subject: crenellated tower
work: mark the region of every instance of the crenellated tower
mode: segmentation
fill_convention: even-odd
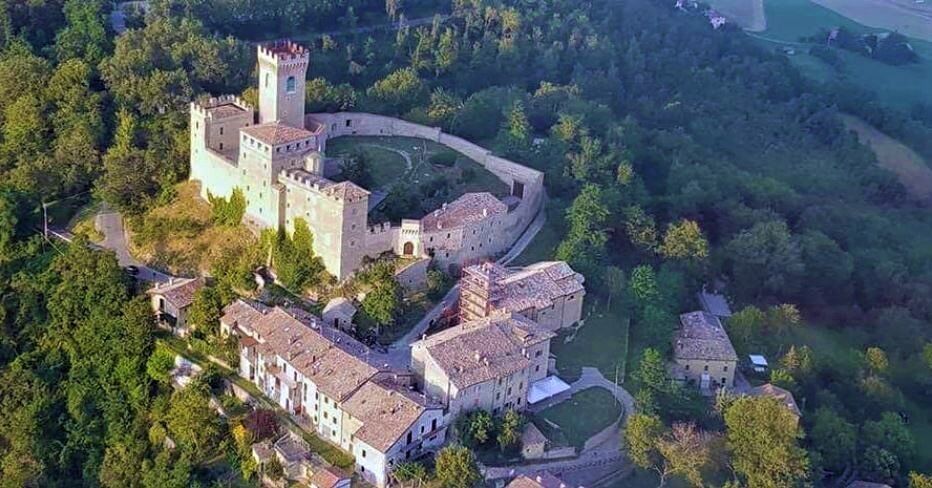
[[[259,45],[258,50],[259,74],[259,123],[279,122],[292,127],[304,129],[306,76],[309,64],[309,50],[291,41],[275,41]]]

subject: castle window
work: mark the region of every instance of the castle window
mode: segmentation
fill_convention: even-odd
[[[352,121],[349,119],[348,118],[345,122],[345,126],[347,127],[351,127],[352,125]]]
[[[219,148],[222,152],[223,148],[223,143],[221,143],[223,142],[219,143]]]
[[[266,73],[265,78],[265,87],[268,87],[270,82],[270,73]]]
[[[219,129],[219,134],[222,135],[224,134],[224,129],[225,128],[221,127]]]
[[[286,92],[290,94],[295,93],[296,91],[296,78],[293,76],[289,76],[287,80],[286,81]]]

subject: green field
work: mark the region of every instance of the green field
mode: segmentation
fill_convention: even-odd
[[[843,26],[856,33],[882,32],[884,30],[869,27],[853,21],[833,11],[806,0],[771,0],[765,2],[767,29],[759,34],[750,34],[766,46],[772,48],[787,46],[795,48],[796,54],[789,58],[805,74],[819,81],[826,81],[837,77],[876,93],[881,101],[897,108],[908,109],[917,102],[932,103],[932,56],[932,43],[916,39],[910,39],[911,44],[921,59],[920,63],[906,66],[891,66],[848,51],[836,50],[845,65],[844,72],[837,73],[823,62],[808,54],[808,45],[800,44],[800,38],[815,35],[819,30]]]
[[[629,318],[623,313],[623,306],[616,301],[612,305],[612,309],[606,309],[605,302],[599,302],[590,296],[586,300],[583,315],[585,323],[575,334],[574,339],[566,343],[566,339],[574,332],[563,332],[551,342],[551,351],[557,358],[556,365],[560,375],[564,380],[573,381],[579,377],[583,367],[596,367],[611,382],[617,374],[619,382],[623,381],[625,373],[625,360],[627,355]]]
[[[445,177],[457,183],[456,193],[487,191],[497,196],[509,195],[509,187],[493,174],[474,161],[444,146],[429,140],[406,137],[364,136],[345,136],[328,140],[326,152],[328,157],[347,157],[357,151],[362,152],[369,162],[369,170],[374,182],[372,189],[387,190],[401,182],[417,185],[439,177]],[[450,168],[430,163],[430,157],[442,153],[450,153],[456,155],[455,163]],[[461,176],[467,172],[473,175],[468,181],[461,181]]]
[[[532,421],[551,442],[560,445],[570,445],[580,449],[590,437],[612,424],[622,412],[622,408],[608,390],[596,387],[580,391],[565,401],[553,406],[533,415]],[[558,428],[550,424],[557,424]]]

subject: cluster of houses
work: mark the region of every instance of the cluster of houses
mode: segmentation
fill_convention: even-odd
[[[460,323],[411,344],[410,364],[399,367],[348,334],[356,308],[346,299],[334,299],[323,309],[322,318],[294,307],[271,307],[253,300],[239,299],[225,307],[219,324],[222,335],[239,337],[239,373],[305,427],[353,456],[358,474],[379,488],[388,484],[393,467],[440,447],[446,440],[447,428],[460,413],[481,409],[497,415],[509,410],[519,410],[566,390],[569,386],[551,374],[553,362],[550,356],[550,341],[557,331],[580,321],[585,290],[583,277],[563,262],[542,262],[517,270],[490,263],[468,267],[463,272]],[[185,328],[187,311],[203,279],[173,281],[149,290],[153,307],[162,322]],[[255,446],[253,455],[261,462],[275,455],[286,469],[286,475],[311,481],[317,471],[298,461],[304,458],[300,439],[287,435],[277,441]],[[329,471],[322,475],[336,486],[342,482]]]
[[[448,428],[459,414],[479,409],[495,414],[522,409],[564,391],[569,387],[554,375],[549,343],[559,330],[580,321],[585,290],[583,277],[563,262],[544,262],[517,269],[486,263],[463,269],[458,324],[412,343],[409,365],[393,364],[349,334],[355,309],[350,300],[336,298],[323,309],[322,319],[299,308],[272,307],[242,298],[225,307],[220,322],[221,334],[239,337],[239,374],[256,385],[261,392],[321,438],[352,454],[358,474],[379,488],[389,484],[392,468],[444,445]],[[735,384],[739,358],[721,321],[731,315],[723,297],[703,292],[698,297],[703,310],[682,314],[673,341],[672,377],[709,394],[722,388],[746,394],[776,398],[798,417],[800,412],[791,393],[769,383],[755,388]],[[203,280],[180,280],[151,289],[152,307],[163,321],[184,325],[186,312]],[[256,446],[253,454],[261,462],[276,454],[291,476],[310,480],[317,471],[294,461],[301,440],[288,437]],[[539,457],[546,441],[532,431],[524,433],[526,458]],[[517,487],[533,482],[548,487],[557,479],[544,473],[539,481],[524,478]],[[330,470],[321,476],[336,486],[344,482]]]

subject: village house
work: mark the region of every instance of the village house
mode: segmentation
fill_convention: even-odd
[[[548,440],[544,434],[537,428],[533,422],[528,422],[522,431],[521,440],[521,455],[525,460],[539,459],[544,457],[548,446]]]
[[[715,315],[702,311],[680,314],[680,326],[673,341],[673,355],[676,366],[674,370],[674,377],[699,386],[701,391],[708,392],[721,387],[732,388],[734,384],[734,376],[737,363],[737,354],[721,322]]]
[[[460,321],[476,320],[501,312],[508,312],[522,315],[548,330],[554,331],[573,325],[581,319],[583,300],[585,295],[584,278],[563,261],[537,263],[518,270],[512,270],[492,262],[466,267],[461,280]]]
[[[481,409],[498,414],[510,409],[521,410],[527,407],[528,394],[533,384],[547,378],[550,340],[556,335],[522,316],[509,314],[498,314],[493,316],[462,323],[416,342],[412,346],[412,368],[425,394],[447,407],[447,415],[450,420],[461,413]]]
[[[325,465],[323,461],[313,455],[307,443],[296,433],[289,431],[275,440],[268,440],[253,444],[251,450],[253,458],[263,472],[272,458],[277,459],[284,471],[283,479],[277,482],[267,479],[266,483],[286,486],[287,481],[313,485],[323,488],[351,488],[351,478],[333,467]]]
[[[190,307],[193,303],[195,293],[205,286],[205,278],[172,278],[166,283],[158,283],[146,292],[150,297],[151,305],[159,324],[171,330],[175,335],[186,336],[189,332],[187,316]]]
[[[548,471],[541,471],[531,475],[520,475],[507,484],[505,488],[575,488],[571,485],[568,485]]]
[[[310,425],[320,437],[352,454],[358,471],[366,480],[380,487],[388,483],[390,470],[397,464],[442,444],[446,435],[442,407],[412,392],[412,383],[406,376],[372,366],[367,362],[368,348],[340,330],[326,326],[318,318],[304,311],[260,306],[241,300],[226,307],[221,322],[231,332],[240,337],[240,353],[239,374],[252,382],[267,396],[288,412]]]

